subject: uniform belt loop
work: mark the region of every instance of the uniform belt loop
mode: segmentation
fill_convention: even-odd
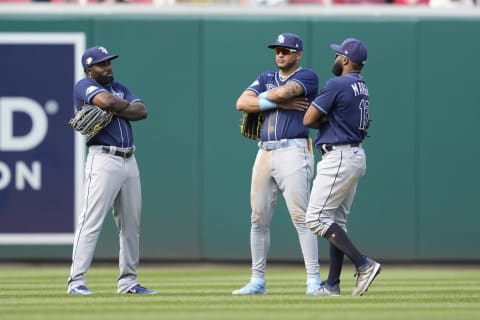
[[[321,153],[324,154],[329,151],[327,149],[327,144],[322,144],[321,147]]]

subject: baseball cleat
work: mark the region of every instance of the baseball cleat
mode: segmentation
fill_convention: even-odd
[[[306,287],[306,295],[311,296],[315,295],[315,294],[321,287],[321,282],[319,277],[314,277],[316,278],[310,278],[307,280]]]
[[[135,294],[156,294],[157,292],[153,290],[149,289],[146,288],[138,284],[136,284],[136,285],[129,289],[126,293]]]
[[[367,258],[368,262],[368,265],[360,270],[357,270],[355,276],[357,277],[356,286],[352,292],[352,296],[360,296],[367,291],[369,287],[375,278],[381,271],[381,264],[373,260]]]
[[[262,278],[254,278],[252,277],[251,281],[246,285],[240,289],[236,290],[234,290],[231,294],[238,295],[260,294],[265,294],[266,292],[265,286],[266,284],[264,279]]]
[[[68,294],[75,295],[86,295],[94,293],[86,287],[87,286],[82,285],[71,288],[67,292]]]
[[[340,288],[339,284],[338,284],[334,286],[330,286],[325,283],[323,283],[320,289],[316,291],[314,295],[317,296],[340,296]]]

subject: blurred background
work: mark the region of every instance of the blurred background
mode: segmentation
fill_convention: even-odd
[[[165,5],[191,4],[214,5],[288,5],[308,4],[315,5],[331,5],[360,4],[391,4],[405,6],[421,6],[440,7],[463,6],[476,6],[477,0],[0,0],[0,3],[30,3],[34,2],[61,3],[73,3],[86,4],[105,3],[112,4],[119,3]]]
[[[30,3],[34,2],[47,3],[67,3],[90,4],[96,4],[100,3],[111,4],[126,3],[135,4],[158,5],[162,6],[167,5],[169,6],[181,4],[222,5],[287,5],[296,5],[300,4],[321,5],[370,4],[390,4],[406,6],[421,6],[440,7],[463,6],[476,6],[476,0],[0,0],[0,3]]]

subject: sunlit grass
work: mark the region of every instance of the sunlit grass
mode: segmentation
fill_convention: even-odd
[[[63,319],[116,319],[158,319],[221,320],[240,319],[250,320],[291,319],[343,319],[367,320],[378,319],[426,320],[433,319],[480,319],[480,268],[468,267],[385,267],[366,294],[361,297],[352,297],[351,292],[354,286],[353,269],[345,268],[341,282],[342,297],[305,297],[305,274],[302,267],[269,265],[267,272],[267,294],[252,296],[232,296],[231,291],[244,285],[249,279],[249,270],[247,265],[241,267],[208,265],[166,266],[146,266],[139,269],[139,283],[159,292],[155,295],[116,295],[117,267],[95,266],[87,273],[88,286],[95,294],[87,296],[71,296],[66,294],[66,281],[68,274],[68,266],[6,266],[0,266],[0,319]]]

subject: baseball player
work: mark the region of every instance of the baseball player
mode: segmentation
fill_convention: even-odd
[[[137,283],[137,266],[139,262],[139,244],[141,201],[141,188],[138,168],[134,153],[135,149],[132,128],[130,122],[145,119],[147,115],[147,110],[141,99],[137,98],[126,86],[113,79],[111,60],[116,59],[118,55],[110,55],[104,47],[97,46],[87,49],[82,57],[82,63],[86,76],[74,85],[74,108],[79,109],[85,104],[93,104],[114,114],[110,123],[95,136],[87,142],[88,152],[85,169],[85,190],[83,207],[76,230],[73,246],[72,261],[67,293],[82,295],[93,293],[86,286],[85,274],[91,265],[97,240],[107,213],[113,208],[113,215],[119,231],[119,262],[118,293],[152,294],[156,292],[143,287]]]
[[[253,168],[251,186],[251,224],[250,241],[252,258],[251,279],[247,285],[231,293],[236,294],[262,294],[266,292],[265,271],[268,252],[270,244],[270,233],[269,229],[275,205],[279,195],[283,195],[293,223],[297,231],[307,273],[306,294],[313,295],[320,287],[320,281],[318,255],[318,238],[308,230],[305,221],[305,216],[313,172],[313,156],[308,143],[309,129],[302,124],[306,109],[318,92],[318,77],[312,70],[302,69],[300,63],[303,53],[303,43],[298,35],[289,32],[278,35],[274,44],[267,46],[274,51],[275,60],[278,70],[262,72],[256,79],[241,95],[236,102],[237,110],[248,113],[263,112],[264,118],[258,144],[259,148]]]
[[[366,156],[362,145],[369,123],[369,92],[361,73],[367,58],[367,49],[361,41],[349,37],[340,45],[334,44],[330,46],[336,53],[332,72],[336,76],[327,81],[316,99],[311,103],[304,117],[304,124],[309,127],[319,129],[314,146],[319,149],[323,155],[317,166],[317,174],[312,187],[311,196],[306,216],[307,225],[314,233],[329,240],[329,254],[330,262],[328,278],[316,295],[325,296],[340,296],[340,276],[345,253],[355,266],[357,279],[352,295],[359,296],[366,292],[381,269],[381,264],[364,256],[348,238],[346,225],[359,180],[366,172]]]

